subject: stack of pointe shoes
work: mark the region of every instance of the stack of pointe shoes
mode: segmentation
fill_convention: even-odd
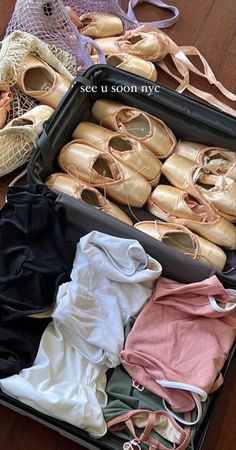
[[[123,35],[123,25],[121,19],[114,15],[102,13],[88,13],[78,17],[76,13],[69,7],[65,7],[72,21],[81,33],[94,39],[104,53],[106,57],[107,64],[138,75],[153,81],[157,81],[157,71],[154,63],[161,60],[166,56],[169,51],[169,43],[164,34],[159,31],[143,32],[140,29],[128,31]],[[98,56],[95,50],[91,45],[91,54],[94,64],[98,63]]]
[[[171,185],[160,184],[154,189],[147,201],[147,210],[168,224],[157,221],[149,221],[137,223],[135,227],[151,235],[186,254],[190,254],[196,259],[209,264],[217,270],[222,271],[226,261],[226,255],[220,247],[232,250],[236,250],[236,229],[233,224],[236,220],[236,164],[235,153],[222,148],[210,147],[190,142],[179,142],[176,146],[174,152],[165,162],[162,167],[162,173]]]
[[[110,100],[102,99],[96,102],[92,109],[92,116],[100,125],[88,122],[81,122],[76,128],[73,133],[74,140],[63,147],[60,153],[58,161],[60,166],[71,178],[62,178],[60,174],[54,174],[47,181],[48,185],[56,190],[68,193],[88,203],[98,207],[102,210],[130,224],[132,220],[120,213],[119,208],[110,205],[106,196],[123,205],[141,208],[146,202],[153,187],[157,186],[161,175],[161,159],[167,158],[173,151],[176,145],[176,138],[170,129],[160,120],[144,112]],[[104,197],[99,193],[96,189],[103,190]],[[88,192],[90,188],[92,193],[88,201]],[[81,194],[86,188],[86,195]]]
[[[140,208],[144,206],[151,213],[162,220],[138,222],[135,227],[190,257],[221,271],[226,263],[226,255],[220,247],[236,249],[236,230],[231,222],[235,218],[233,209],[235,182],[235,154],[224,149],[208,148],[202,145],[186,142],[177,142],[173,133],[161,120],[145,112],[108,99],[100,99],[93,104],[92,115],[97,123],[81,122],[73,132],[73,140],[62,148],[58,160],[60,166],[66,174],[54,174],[47,180],[47,184],[56,191],[64,192],[89,204],[129,224],[131,220],[119,207],[108,201],[107,196],[122,205]],[[161,174],[164,175],[169,185],[160,183]]]

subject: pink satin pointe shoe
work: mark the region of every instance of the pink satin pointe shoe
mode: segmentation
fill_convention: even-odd
[[[136,56],[148,61],[155,62],[161,61],[169,52],[170,48],[170,44],[168,38],[161,31],[157,30],[149,31],[145,31],[145,25],[132,30],[127,31],[124,35],[117,38],[112,38],[96,39],[97,44],[98,44],[105,54],[118,53],[123,52],[128,53],[131,55]]]
[[[125,164],[137,173],[143,176],[151,186],[156,186],[160,180],[161,172],[161,163],[155,156],[150,149],[140,142],[132,138],[127,137],[124,133],[120,133],[114,132],[95,124],[87,122],[81,122],[76,128],[72,134],[73,138],[78,138],[89,142],[101,150],[110,154],[118,161]]]
[[[5,126],[3,130],[0,130],[1,138],[4,138],[4,144],[1,149],[0,154],[0,176],[3,176],[13,171],[27,162],[34,149],[34,146],[39,136],[43,129],[43,123],[50,117],[54,110],[48,106],[44,105],[39,105],[19,117],[12,120]]]
[[[5,126],[7,118],[7,115],[10,110],[10,106],[12,101],[12,97],[10,89],[6,88],[0,87],[0,129],[1,129]]]
[[[118,45],[118,43],[119,37],[110,37],[108,38],[103,38],[95,39],[95,41],[99,46],[103,52],[106,56],[113,54],[121,53],[122,51]],[[96,54],[96,50],[93,46],[91,49],[91,53],[94,54]]]
[[[67,174],[55,173],[48,178],[46,182],[48,187],[58,192],[64,193],[98,209],[106,214],[110,215],[118,219],[127,224],[132,225],[132,221],[119,207],[115,205],[104,197],[98,190],[86,183],[81,181],[78,179]]]
[[[232,179],[225,176],[218,176],[208,173],[206,169],[196,163],[174,153],[173,155],[166,160],[162,167],[162,172],[171,184],[178,188],[188,191],[189,193],[197,191],[199,193],[213,206],[218,209],[219,213],[228,220],[232,221],[232,222],[236,220],[236,182]]]
[[[122,104],[108,99],[102,99],[96,101],[92,109],[92,114],[97,121],[102,125],[107,128],[124,133],[129,137],[135,139],[144,144],[159,158],[167,158],[174,150],[176,143],[176,139],[173,133],[165,123],[153,116],[141,110],[131,107]]]
[[[32,55],[30,55],[25,58],[25,63],[21,70],[16,83],[17,88],[22,92],[29,96],[34,98],[38,101],[53,108],[56,108],[60,101],[67,91],[70,86],[70,81],[57,72],[45,62]]]
[[[137,75],[155,82],[157,79],[157,71],[153,63],[144,60],[138,57],[131,55],[127,53],[118,53],[114,54],[111,54],[106,57],[107,64],[120,69]]]
[[[209,205],[203,198],[188,194],[187,192],[168,185],[158,185],[154,190],[149,197],[146,205],[148,210],[157,217],[167,222],[172,223],[172,222],[186,226],[187,228],[215,244],[232,250],[236,249],[236,227],[217,213],[217,210]]]
[[[213,147],[208,147],[202,144],[191,142],[183,141],[179,141],[175,148],[175,153],[180,156],[184,157],[199,164],[199,165],[203,166],[210,172],[215,175],[225,175],[230,178],[236,180],[236,153],[223,148]]]
[[[93,38],[103,38],[117,36],[123,32],[123,25],[121,19],[113,14],[96,12],[90,12],[82,15],[78,17],[74,10],[70,7],[65,6],[65,8],[75,26],[79,29],[80,33],[86,36]]]
[[[161,242],[203,264],[209,265],[219,271],[222,271],[226,262],[226,256],[222,249],[209,241],[197,235],[189,230],[185,226],[174,223],[165,223],[158,221],[143,221],[135,224],[134,227],[148,234]]]
[[[100,150],[88,142],[78,139],[68,143],[63,147],[59,155],[58,161],[61,168],[66,172],[73,176],[77,177],[94,187],[98,187],[113,199],[122,204],[135,207],[142,207],[146,201],[151,191],[149,183],[140,175],[136,173],[126,165],[116,160],[109,154]]]
[[[39,105],[27,112],[18,118],[16,118],[11,121],[7,124],[6,129],[8,129],[14,127],[21,127],[28,128],[29,130],[42,123],[49,118],[54,111],[54,109],[48,106],[44,105]]]

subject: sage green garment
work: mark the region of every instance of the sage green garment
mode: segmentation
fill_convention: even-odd
[[[118,366],[114,371],[107,385],[106,391],[108,395],[108,404],[103,410],[104,415],[106,422],[107,422],[130,411],[139,410],[164,411],[163,403],[161,398],[145,389],[141,391],[132,386],[132,380],[128,373],[124,370],[122,366]],[[125,442],[130,441],[135,438],[133,437],[128,429],[113,432],[114,434]],[[168,448],[172,449],[174,444],[165,439],[154,431],[152,431],[151,436]],[[140,445],[143,450],[149,450],[149,444],[142,443]],[[136,428],[135,427],[136,435],[139,436],[143,430]]]
[[[163,405],[162,398],[150,392],[145,388],[141,391],[132,386],[132,379],[121,365],[115,368],[107,384],[106,390],[108,397],[108,405],[102,410],[107,423],[111,420],[129,412],[136,410],[164,411],[165,410]],[[134,438],[126,426],[125,429],[117,431],[109,431],[124,442],[130,441]],[[173,448],[173,444],[154,431],[152,431],[151,436],[169,449]],[[134,322],[134,318],[131,318],[125,329],[125,334],[126,336],[131,329]],[[200,423],[196,426],[191,426],[191,440],[193,443],[193,438],[197,429],[199,428]],[[143,443],[139,446],[144,450],[148,450],[150,444],[146,443]],[[194,421],[196,417],[196,413],[194,410],[188,419]],[[143,429],[134,428],[137,436],[138,436],[142,433]],[[193,444],[190,444],[187,449],[193,449]],[[180,417],[184,418],[184,414],[179,413]]]

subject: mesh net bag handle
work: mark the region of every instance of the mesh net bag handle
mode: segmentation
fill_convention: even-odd
[[[177,7],[169,5],[160,0],[130,0],[128,5],[128,9],[127,14],[128,18],[135,22],[139,25],[143,25],[146,23],[148,23],[148,25],[153,26],[159,28],[167,28],[174,25],[178,20],[179,18],[179,11]],[[143,3],[144,3],[153,5],[160,8],[169,10],[173,14],[171,18],[158,21],[149,22],[139,22],[133,10],[137,5]]]

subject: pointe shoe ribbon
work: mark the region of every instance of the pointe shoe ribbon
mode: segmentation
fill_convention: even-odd
[[[68,143],[63,147],[59,155],[58,160],[60,167],[66,172],[84,181],[94,187],[99,187],[112,198],[122,204],[135,207],[142,207],[146,201],[151,191],[151,188],[147,181],[140,175],[136,173],[126,165],[114,159],[111,155],[100,150],[88,142],[78,139]]]
[[[119,207],[115,205],[103,196],[98,190],[86,183],[81,181],[77,178],[71,176],[67,174],[59,173],[55,173],[48,178],[46,182],[48,187],[58,192],[64,193],[85,203],[98,209],[106,214],[110,215],[126,223],[127,224],[132,225],[132,221]]]
[[[186,226],[174,223],[166,223],[158,221],[143,221],[135,224],[134,227],[150,235],[161,242],[203,264],[209,265],[218,271],[222,271],[226,262],[226,256],[222,249],[209,241],[191,232]]]
[[[230,178],[209,174],[205,168],[183,157],[173,153],[165,162],[162,167],[162,172],[171,184],[178,188],[188,191],[190,193],[198,193],[204,197],[209,203],[219,210],[219,213],[228,220],[233,221],[236,219],[236,182]]]
[[[185,191],[176,188],[172,186],[164,185],[158,185],[151,194],[147,201],[147,210],[164,221],[177,223],[183,225],[208,240],[218,245],[232,250],[236,249],[236,229],[234,225],[218,214],[216,210],[212,207],[200,196],[191,195]]]
[[[155,156],[150,149],[140,142],[132,138],[128,137],[123,133],[114,132],[95,124],[87,122],[81,122],[76,128],[73,133],[72,136],[89,142],[101,150],[111,154],[116,160],[127,165],[133,170],[143,176],[151,186],[156,186],[160,180],[161,172],[161,163]]]
[[[208,147],[202,144],[192,142],[184,141],[179,141],[176,146],[174,152],[176,154],[183,157],[195,162],[200,165],[205,167],[208,171],[215,175],[225,175],[230,178],[236,180],[236,153],[223,148],[213,147]]]
[[[138,57],[131,55],[127,53],[114,53],[116,54],[111,54],[106,57],[107,64],[120,69],[137,75],[155,82],[157,79],[157,71],[153,63],[148,61],[144,61],[144,60]]]
[[[38,58],[32,55],[28,55],[25,59],[16,82],[16,87],[25,94],[34,98],[38,101],[55,109],[70,86],[70,81],[66,78],[57,72],[45,62]]]
[[[189,46],[179,46],[163,32],[149,25],[143,25],[134,30],[127,31],[124,36],[116,38],[111,38],[97,39],[96,41],[105,54],[118,53],[122,51],[142,58],[142,59],[154,62],[171,77],[178,81],[179,85],[176,91],[181,93],[187,90],[213,106],[235,117],[236,117],[236,111],[216,98],[214,95],[197,88],[190,83],[190,71],[205,79],[212,85],[214,85],[224,96],[232,101],[236,102],[236,95],[224,87],[216,78],[213,72],[205,58],[201,54],[197,48]],[[203,71],[200,70],[190,61],[189,56],[197,56],[200,60],[203,66]],[[174,65],[177,70],[177,74],[167,65],[164,59],[167,54],[172,58]]]
[[[10,110],[10,105],[12,101],[12,96],[11,92],[9,88],[6,88],[0,87],[0,129],[1,129],[5,126],[7,118],[7,115]]]
[[[129,137],[137,140],[141,143],[146,145],[158,158],[167,158],[174,150],[176,143],[176,139],[170,128],[165,123],[153,116],[141,110],[131,107],[122,104],[108,99],[102,99],[96,101],[92,109],[92,114],[97,121],[102,125],[110,129],[124,133]]]
[[[165,61],[161,58],[155,63],[170,76],[179,82],[179,85],[176,91],[181,93],[187,90],[208,103],[224,112],[236,117],[236,110],[230,107],[219,100],[214,95],[197,88],[190,83],[190,73],[192,72],[205,79],[209,82],[210,85],[214,85],[224,96],[232,101],[236,102],[236,95],[224,87],[222,83],[217,80],[211,68],[205,58],[201,54],[199,50],[195,47],[189,46],[179,46],[168,36],[164,32],[159,32],[168,39],[169,48],[168,52],[179,75],[176,75],[176,69],[174,73],[169,66],[168,67]],[[203,71],[200,70],[190,61],[189,56],[194,56],[199,58],[203,67]],[[157,31],[155,28],[149,25],[144,25],[138,29],[144,33],[148,33]]]

